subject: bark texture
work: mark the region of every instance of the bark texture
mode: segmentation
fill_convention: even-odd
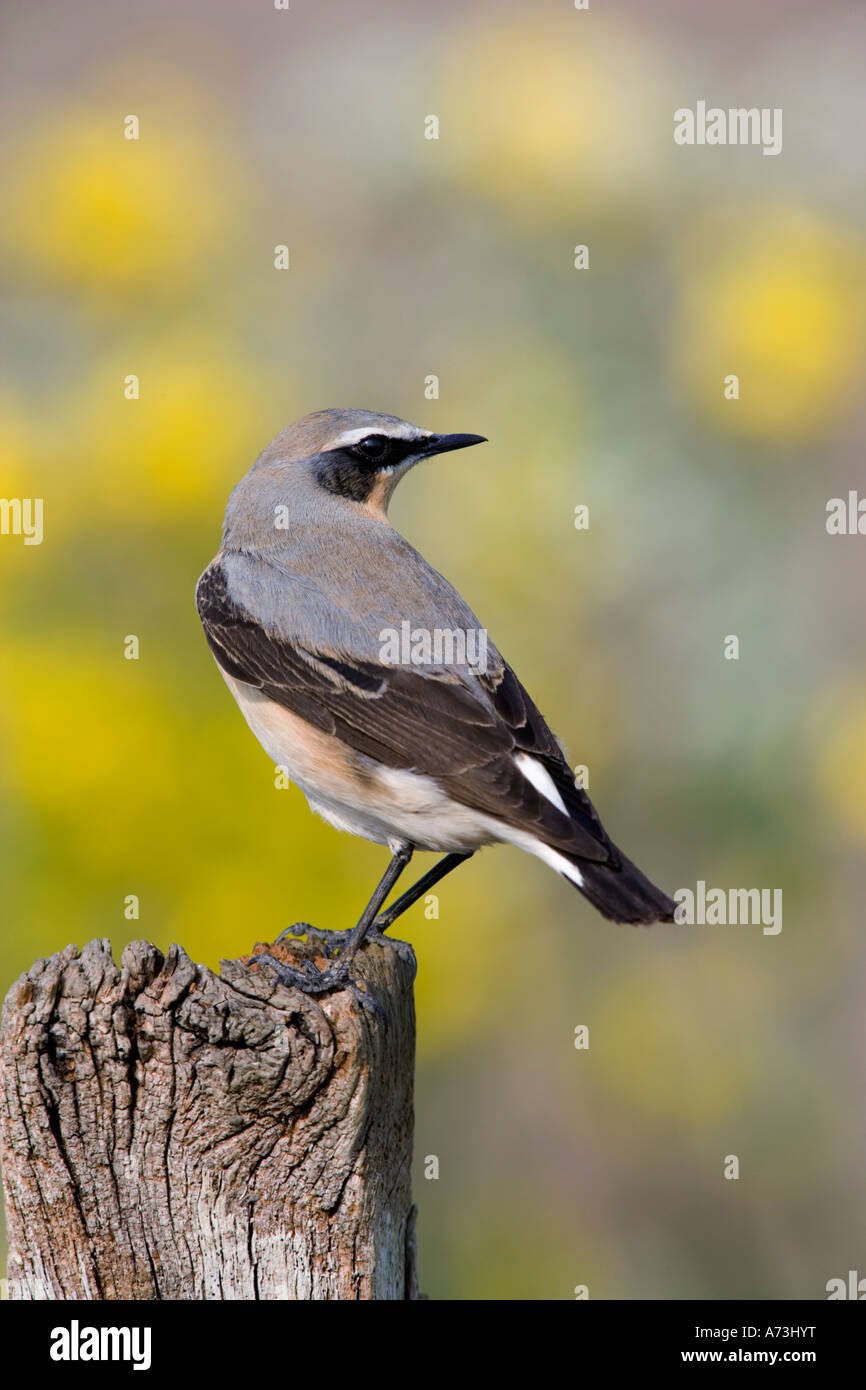
[[[106,939],[38,961],[11,989],[4,1004],[0,1050],[0,1136],[10,1241],[10,1299],[400,1299],[418,1297],[410,1177],[413,1118],[414,959],[407,947],[369,943],[356,959],[353,973],[384,1006],[387,1022],[346,989],[315,999],[280,983],[266,965],[224,960],[217,976],[173,945],[165,958],[148,942],[131,943],[117,968]],[[265,948],[291,962],[320,949],[311,941]]]

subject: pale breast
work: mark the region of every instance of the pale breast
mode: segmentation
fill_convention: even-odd
[[[284,768],[289,779],[303,791],[312,809],[334,826],[381,844],[410,843],[419,848],[445,852],[464,852],[497,839],[489,818],[459,804],[446,795],[433,779],[410,770],[384,767],[354,751],[340,740],[317,729],[258,690],[222,671],[224,678],[255,737],[276,765]]]

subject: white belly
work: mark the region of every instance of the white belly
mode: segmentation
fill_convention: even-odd
[[[303,792],[311,808],[337,828],[394,848],[399,842],[438,852],[467,852],[510,836],[491,818],[453,801],[430,777],[412,771],[388,768],[353,751],[333,736],[322,733],[255,688],[222,672],[252,732],[270,757]]]

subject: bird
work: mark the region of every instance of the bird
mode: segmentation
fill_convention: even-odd
[[[195,586],[198,614],[217,666],[258,743],[305,795],[311,809],[335,827],[388,847],[392,858],[354,928],[326,933],[325,969],[306,959],[298,970],[265,952],[252,959],[267,961],[284,981],[315,995],[349,982],[352,960],[367,938],[378,939],[420,897],[484,846],[503,842],[529,852],[565,878],[608,920],[636,924],[674,921],[675,905],[610,840],[586,791],[577,784],[562,746],[461,595],[391,524],[387,509],[396,486],[414,466],[439,455],[488,442],[483,435],[435,433],[388,414],[356,409],[326,409],[306,415],[274,437],[231,493],[226,507],[221,547]],[[387,908],[386,901],[416,849],[444,856]],[[303,922],[286,931],[303,935]]]

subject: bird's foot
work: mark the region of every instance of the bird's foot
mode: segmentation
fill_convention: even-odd
[[[285,929],[276,939],[276,944],[292,938],[313,938],[322,944],[322,952],[327,959],[332,959],[337,952],[345,947],[352,933],[348,930],[338,930],[320,929],[306,922],[298,922]]]
[[[352,929],[342,930],[320,929],[308,923],[298,922],[287,928],[275,939],[277,943],[294,938],[313,938],[317,943],[321,943],[322,953],[329,961],[340,955],[354,933]],[[386,929],[392,924],[385,919],[382,927],[376,924],[381,920],[376,918],[366,933],[365,942],[386,946],[395,950],[402,961],[415,964],[414,950],[409,943],[384,935]]]
[[[296,922],[283,930],[277,937],[274,944],[280,943],[287,938],[300,938],[306,936],[308,933],[319,934],[318,930],[310,923],[302,922]]]
[[[291,965],[266,952],[250,957],[248,964],[267,964],[283,984],[312,996],[325,994],[336,989],[348,989],[363,1008],[377,1015],[387,1022],[386,1012],[373,993],[350,977],[350,960],[338,961],[323,972],[312,960],[304,959],[297,965]],[[349,933],[332,933],[348,937]]]

